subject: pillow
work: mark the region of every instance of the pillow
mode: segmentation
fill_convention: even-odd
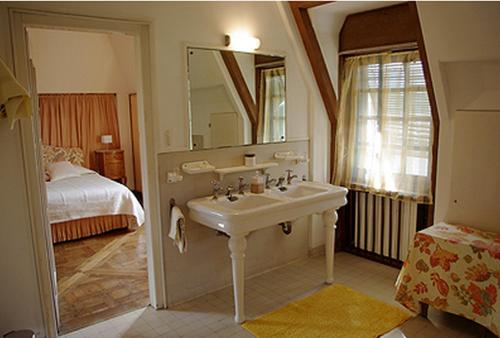
[[[57,162],[49,164],[48,168],[48,172],[50,176],[52,182],[68,178],[81,176],[84,173],[88,173],[90,170],[80,167],[75,166],[67,161],[60,161],[62,162]]]

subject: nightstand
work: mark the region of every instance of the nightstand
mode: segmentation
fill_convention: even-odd
[[[115,149],[111,150],[95,150],[96,158],[96,165],[98,173],[110,179],[121,182],[122,184],[126,184],[126,180],[124,162],[124,151],[120,149]]]

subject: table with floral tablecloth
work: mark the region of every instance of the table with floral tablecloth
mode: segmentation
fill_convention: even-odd
[[[470,227],[440,223],[416,233],[413,244],[396,283],[396,300],[409,309],[417,313],[421,311],[420,302],[430,305],[435,308],[468,318],[486,327],[499,337],[500,331],[500,306],[498,301],[500,285],[500,234],[481,231]]]

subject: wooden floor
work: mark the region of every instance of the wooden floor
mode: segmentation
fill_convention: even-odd
[[[144,226],[135,231],[118,230],[94,237],[54,245],[59,295],[58,299],[61,325],[61,332],[66,333],[141,307],[149,305],[149,298],[147,274],[147,259]]]

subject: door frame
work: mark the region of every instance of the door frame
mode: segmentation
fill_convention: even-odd
[[[108,32],[117,32],[132,35],[135,39],[137,78],[137,91],[138,111],[143,191],[146,218],[145,225],[146,232],[149,292],[151,305],[157,309],[167,307],[164,260],[162,239],[163,235],[161,223],[158,167],[154,137],[155,133],[155,119],[152,102],[150,51],[150,24],[145,22],[109,19],[12,8],[9,8],[11,46],[13,54],[14,72],[19,82],[31,92],[29,66],[29,53],[26,28],[32,27],[62,28],[83,31]],[[57,319],[55,299],[56,291],[56,281],[51,266],[56,266],[49,250],[53,250],[47,212],[46,191],[43,175],[39,134],[39,119],[38,112],[34,112],[32,119],[20,119],[22,151],[27,188],[31,229],[40,296],[46,333],[47,337],[57,337]]]

